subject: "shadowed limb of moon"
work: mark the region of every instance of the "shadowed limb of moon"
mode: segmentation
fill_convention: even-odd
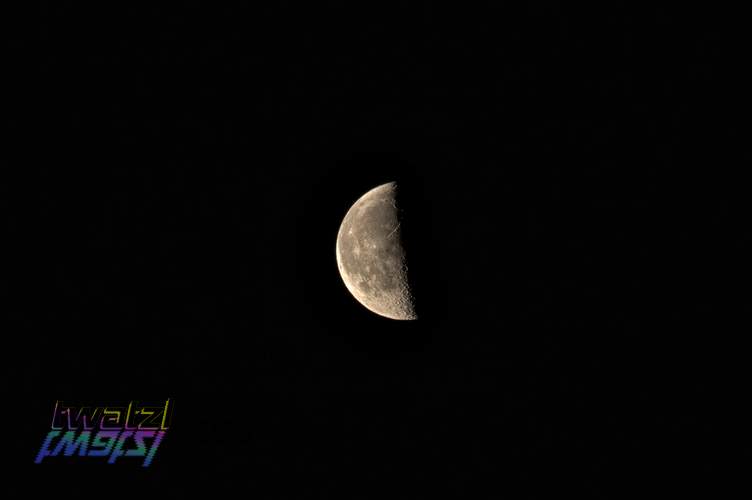
[[[398,320],[416,320],[414,299],[408,281],[407,261],[401,235],[400,214],[397,205],[397,184],[392,182],[377,187],[369,191],[356,201],[344,217],[338,233],[336,248],[336,258],[341,277],[351,294],[366,308],[382,316]]]

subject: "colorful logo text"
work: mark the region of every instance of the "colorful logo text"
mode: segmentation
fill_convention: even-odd
[[[163,404],[153,405],[146,405],[131,401],[126,405],[109,407],[75,406],[59,401],[55,402],[51,428],[44,440],[35,460],[38,465],[47,457],[70,456],[89,457],[107,457],[106,463],[113,464],[121,457],[143,457],[142,467],[149,467],[170,425],[172,409],[171,401],[167,399]]]

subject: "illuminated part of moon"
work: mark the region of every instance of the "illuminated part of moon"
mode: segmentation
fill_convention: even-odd
[[[407,261],[402,240],[399,212],[397,205],[397,184],[392,182],[377,187],[369,191],[356,201],[346,214],[339,229],[336,246],[336,256],[340,274],[348,290],[362,305],[373,312],[385,317],[398,320],[416,320],[414,299],[408,281]]]

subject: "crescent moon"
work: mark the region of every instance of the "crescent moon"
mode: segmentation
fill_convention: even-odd
[[[400,213],[397,203],[397,183],[391,182],[379,186],[367,192],[354,203],[345,216],[339,228],[336,245],[336,258],[340,274],[347,288],[357,301],[371,311],[385,317],[397,320],[417,320],[414,298],[408,280],[407,260],[402,240]]]

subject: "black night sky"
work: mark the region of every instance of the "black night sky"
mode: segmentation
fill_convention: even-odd
[[[588,499],[714,488],[716,436],[708,420],[716,390],[713,380],[729,343],[733,259],[749,242],[748,225],[730,229],[740,186],[721,170],[740,165],[740,81],[732,26],[708,13],[630,12],[623,8],[583,12],[543,4],[521,9],[456,5],[449,11],[421,3],[409,8],[278,5],[264,10],[189,1],[179,8],[121,6],[108,12],[50,4],[20,15],[9,42],[6,79],[11,85],[4,180],[6,320],[5,404],[23,409],[23,420],[9,412],[18,431],[5,458],[19,465],[19,498],[47,488],[59,496],[117,491],[170,499],[201,491],[223,498],[420,498],[442,492],[456,498],[549,498],[569,493]],[[349,295],[337,271],[334,248],[340,222],[355,199],[376,185],[395,180],[409,189],[421,320],[394,322],[369,313]],[[63,458],[33,466],[56,398],[100,404],[168,397],[175,401],[173,424],[150,469]]]

